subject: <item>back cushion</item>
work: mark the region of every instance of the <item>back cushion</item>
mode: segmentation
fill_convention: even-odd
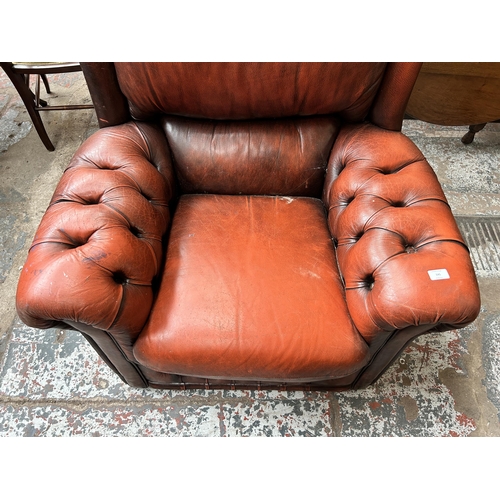
[[[158,63],[137,63],[115,63],[116,73],[121,90],[128,100],[132,117],[139,120],[150,119],[156,115],[171,114],[193,117],[217,119],[243,119],[335,114],[348,121],[361,121],[365,118],[380,85],[387,63]]]
[[[132,117],[137,120],[149,120],[163,117],[163,124],[173,155],[181,190],[186,193],[289,195],[320,197],[328,155],[338,131],[339,121],[361,121],[366,117],[384,76],[386,63],[115,63],[116,73],[121,90],[127,99]]]
[[[197,120],[168,116],[163,119],[163,126],[170,146],[181,191],[187,193],[304,196],[320,197],[329,154],[339,129],[339,121],[332,117],[318,117],[269,120],[225,121]]]

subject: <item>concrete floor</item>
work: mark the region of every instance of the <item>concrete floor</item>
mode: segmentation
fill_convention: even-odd
[[[424,336],[405,350],[402,356],[375,385],[363,391],[338,393],[313,392],[203,391],[166,391],[133,389],[123,384],[77,332],[53,329],[44,331],[27,328],[17,319],[14,303],[17,280],[35,231],[61,174],[76,149],[98,127],[93,110],[47,112],[43,117],[57,151],[47,152],[38,137],[20,100],[5,74],[0,70],[0,426],[0,436],[427,436],[500,436],[500,272],[477,268],[483,303],[480,318],[463,330]],[[416,121],[405,121],[404,131],[421,149],[437,172],[455,215],[500,216],[500,124],[489,124],[468,147],[459,142],[468,127],[440,127]],[[54,93],[48,100],[53,103],[90,101],[81,74],[50,76]]]

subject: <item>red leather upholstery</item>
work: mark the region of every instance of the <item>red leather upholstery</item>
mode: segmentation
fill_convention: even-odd
[[[158,63],[114,63],[121,90],[128,100],[132,117],[139,120],[150,120],[156,115],[170,114],[201,118],[226,119],[277,118],[283,117],[336,114],[350,121],[359,121],[364,119],[378,90],[384,74],[386,63]]]
[[[353,327],[347,311],[343,290],[335,260],[335,253],[326,222],[323,205],[319,199],[260,196],[187,195],[181,197],[173,222],[165,268],[154,310],[134,347],[135,358],[147,367],[161,372],[212,378],[259,380],[308,381],[349,375],[364,366],[368,358],[368,347]]]
[[[328,219],[331,233],[336,242],[338,263],[345,282],[347,303],[355,325],[366,340],[371,343],[380,332],[427,324],[449,323],[450,328],[456,328],[469,323],[479,312],[479,300],[476,280],[466,247],[436,176],[418,148],[401,133],[384,130],[369,124],[345,126],[336,142],[329,162],[324,194],[329,213]],[[451,278],[434,281],[428,271],[446,269]]]
[[[18,285],[17,305],[20,318],[27,323],[40,328],[47,328],[64,321],[80,323],[111,332],[136,336],[141,330],[148,316],[153,300],[152,281],[161,269],[163,256],[162,239],[170,221],[168,203],[173,193],[173,180],[168,150],[160,129],[147,124],[128,123],[112,129],[101,130],[87,140],[77,152],[61,179],[35,237]]]
[[[261,194],[321,196],[326,166],[332,145],[340,127],[339,121],[331,117],[285,119],[269,121],[238,121],[222,122],[180,119],[169,116],[164,121],[166,136],[171,149],[181,190],[186,193],[247,194],[257,195]]]
[[[470,258],[435,174],[416,146],[399,132],[405,107],[420,66],[412,63],[82,63],[102,129],[80,147],[63,176],[38,230],[19,281],[17,303],[19,315],[28,325],[41,328],[60,326],[79,329],[109,365],[130,385],[158,387],[260,387],[342,389],[362,387],[374,382],[410,340],[426,332],[460,327],[472,322],[479,312],[479,293]]]

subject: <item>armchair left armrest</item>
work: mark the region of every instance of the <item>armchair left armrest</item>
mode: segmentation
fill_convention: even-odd
[[[37,231],[19,280],[16,302],[19,316],[29,327],[48,328],[64,323],[89,325],[98,329],[133,337],[139,333],[148,317],[153,300],[153,280],[160,270],[163,254],[163,238],[170,223],[169,204],[174,192],[174,179],[168,145],[160,129],[150,124],[129,122],[122,125],[102,129],[85,141],[76,153],[61,179]]]

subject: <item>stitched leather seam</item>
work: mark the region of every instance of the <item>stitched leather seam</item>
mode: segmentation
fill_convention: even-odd
[[[105,330],[102,330],[111,340],[115,345],[124,359],[126,361],[134,368],[147,387],[149,385],[148,381],[145,376],[139,368],[137,364],[138,363],[131,362],[128,358],[120,345],[109,331]]]

